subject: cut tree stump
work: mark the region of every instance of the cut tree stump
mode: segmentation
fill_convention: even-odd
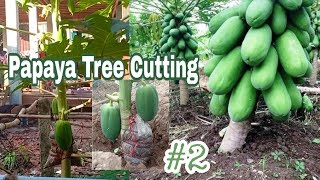
[[[45,164],[49,155],[50,149],[51,148],[49,134],[50,136],[51,120],[52,119],[44,119],[38,121],[38,125],[40,133],[39,132],[40,145],[40,149],[41,157],[40,161],[41,169],[41,176],[45,176],[50,177],[54,176],[54,169],[53,167],[45,168]],[[38,114],[43,115],[45,115],[50,114],[51,108],[51,103],[48,99],[44,98],[41,99],[40,98],[37,105],[38,109]]]
[[[231,120],[226,130],[225,134],[218,151],[220,153],[225,153],[230,152],[230,153],[237,149],[239,149],[245,144],[245,140],[249,131],[251,127],[251,119],[246,120],[248,121],[240,122],[235,122]]]

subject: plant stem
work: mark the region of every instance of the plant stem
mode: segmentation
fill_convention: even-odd
[[[63,112],[67,110],[67,106],[66,89],[66,84],[65,80],[62,80],[61,84],[59,85],[57,89],[58,89],[58,103],[59,115],[59,119],[62,120],[67,120],[67,117],[65,113]]]
[[[61,165],[61,177],[71,177],[71,159],[69,158],[64,158],[63,160],[62,158]]]
[[[181,24],[187,16],[188,13],[192,11],[191,10],[201,1],[199,0],[198,0],[195,5],[191,8],[190,9],[190,10],[191,11],[187,12],[193,1],[189,4],[183,12],[183,14],[185,14],[183,18],[179,24],[178,26],[182,25]]]
[[[105,96],[110,100],[114,102],[119,102],[119,97],[115,95],[106,94],[108,95]]]
[[[128,118],[132,115],[131,108],[131,97],[132,85],[132,81],[130,80],[120,80],[119,83],[119,102],[121,117],[121,127],[122,131],[121,133],[122,135],[125,129],[126,131],[129,127],[129,122]]]
[[[67,106],[66,89],[66,83],[64,79],[58,87],[58,100],[59,118],[61,120],[68,120],[67,114],[64,112],[67,110]],[[61,161],[61,177],[71,177],[71,160],[68,156]],[[67,153],[67,151],[64,151],[64,153]]]
[[[173,15],[174,15],[168,6],[161,0],[159,0],[160,3],[164,5],[165,8]]]

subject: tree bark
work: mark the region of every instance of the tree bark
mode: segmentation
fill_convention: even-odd
[[[251,119],[246,120],[248,121],[240,122],[235,122],[231,120],[230,121],[223,139],[218,151],[220,153],[225,153],[230,152],[230,153],[237,149],[241,148],[245,143],[245,140],[249,131],[251,127]]]
[[[314,86],[316,84],[318,71],[318,50],[316,50],[318,49],[314,50],[314,56],[312,64],[313,68],[313,70],[312,74],[310,78],[310,85]]]
[[[180,93],[180,105],[187,105],[187,104],[189,100],[189,94],[187,84],[185,80],[181,80],[179,81]]]
[[[38,120],[39,133],[40,147],[41,157],[40,161],[41,171],[41,176],[50,177],[54,176],[54,171],[53,167],[45,168],[45,164],[49,155],[50,149],[51,148],[49,136],[50,132],[51,122],[51,120],[49,119]],[[47,99],[42,99],[38,101],[38,114],[42,115],[46,114],[50,114],[51,106],[51,104],[49,100]]]

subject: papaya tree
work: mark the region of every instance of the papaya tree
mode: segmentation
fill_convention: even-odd
[[[219,116],[229,114],[230,121],[218,152],[232,152],[236,149],[240,148],[244,143],[251,126],[251,122],[254,118],[258,100],[263,99],[274,122],[284,122],[288,120],[291,114],[299,109],[303,109],[310,110],[311,103],[306,95],[302,97],[301,93],[296,84],[300,78],[309,78],[312,70],[309,54],[305,50],[309,43],[314,37],[314,32],[311,26],[310,19],[307,9],[312,5],[313,1],[289,1],[281,0],[277,1],[269,0],[242,0],[239,5],[235,5],[227,8],[212,17],[209,24],[209,28],[211,35],[208,46],[215,56],[214,60],[208,62],[212,67],[208,83],[209,90],[213,93],[209,108],[212,114]],[[302,34],[306,36],[299,36]]]
[[[116,8],[120,5],[128,5],[128,1],[122,1],[118,4],[113,4],[112,1],[103,0],[99,1],[80,1],[76,3],[72,0],[68,0],[68,8],[71,14],[78,13],[93,5],[102,3],[106,4],[106,9],[101,9],[100,14],[96,13],[88,15],[83,21],[76,21],[64,19],[61,19],[60,12],[60,6],[61,0],[52,0],[50,5],[46,4],[41,4],[42,1],[32,0],[23,0],[19,2],[24,9],[30,6],[42,7],[45,11],[52,13],[54,29],[52,36],[52,42],[45,41],[49,43],[42,49],[45,50],[46,56],[43,60],[50,59],[72,59],[78,62],[80,62],[82,54],[94,54],[96,58],[102,59],[107,58],[113,58],[111,59],[122,58],[123,54],[128,54],[128,44],[126,40],[121,38],[127,32],[121,21],[112,19]],[[57,85],[57,94],[52,104],[53,106],[53,112],[58,113],[58,120],[55,126],[55,139],[60,149],[63,149],[63,157],[61,157],[61,177],[71,177],[71,157],[73,140],[71,126],[68,119],[68,115],[73,108],[69,109],[66,95],[68,84],[64,79],[61,83]],[[74,36],[72,40],[67,39],[65,35],[65,28],[74,28],[79,32]],[[78,75],[84,72],[83,66],[79,63]],[[27,83],[24,80],[19,87],[23,88]],[[39,41],[43,43],[44,41]]]
[[[197,41],[192,37],[193,31],[189,25],[189,19],[191,16],[191,12],[193,9],[199,2],[193,3],[186,3],[188,2],[179,0],[175,1],[164,1],[160,0],[151,2],[143,0],[135,0],[131,6],[132,12],[132,16],[131,20],[134,20],[132,28],[136,29],[135,33],[132,34],[133,40],[131,44],[133,50],[140,45],[141,42],[147,45],[152,52],[148,52],[144,54],[150,57],[154,57],[157,55],[163,56],[172,53],[178,58],[182,60],[194,59],[198,45]],[[180,80],[180,105],[186,105],[189,98],[188,88],[186,83],[184,80]],[[147,21],[141,22],[145,17],[149,17]],[[134,15],[138,13],[138,18]],[[153,9],[153,11],[147,10],[148,9]],[[150,36],[145,36],[146,33]],[[143,9],[139,8],[143,6]]]

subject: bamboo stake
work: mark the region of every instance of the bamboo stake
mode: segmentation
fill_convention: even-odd
[[[39,87],[38,89],[41,91],[42,91],[51,95],[55,97],[59,96],[56,94],[54,94],[54,93]]]
[[[74,107],[64,112],[66,114],[70,113],[70,112],[84,107],[88,104],[91,103],[92,99],[90,98],[89,100],[84,103]]]
[[[38,102],[38,100],[36,100],[32,105],[27,108],[22,108],[18,114],[19,115],[15,114],[12,114],[12,117],[17,119],[14,120],[14,121],[6,123],[0,123],[0,131],[1,131],[8,128],[14,127],[20,124],[20,119],[18,117],[22,115],[27,112],[31,112],[35,109]],[[1,113],[0,116],[2,115]]]
[[[20,120],[21,119],[17,118],[15,120],[11,122],[5,123],[0,124],[0,131],[4,131],[3,130],[11,128],[19,125],[20,124]],[[26,109],[24,108],[22,108],[18,115],[24,114],[26,111]]]
[[[71,154],[71,157],[75,157],[86,158],[92,158],[92,154],[84,153],[75,153]]]

